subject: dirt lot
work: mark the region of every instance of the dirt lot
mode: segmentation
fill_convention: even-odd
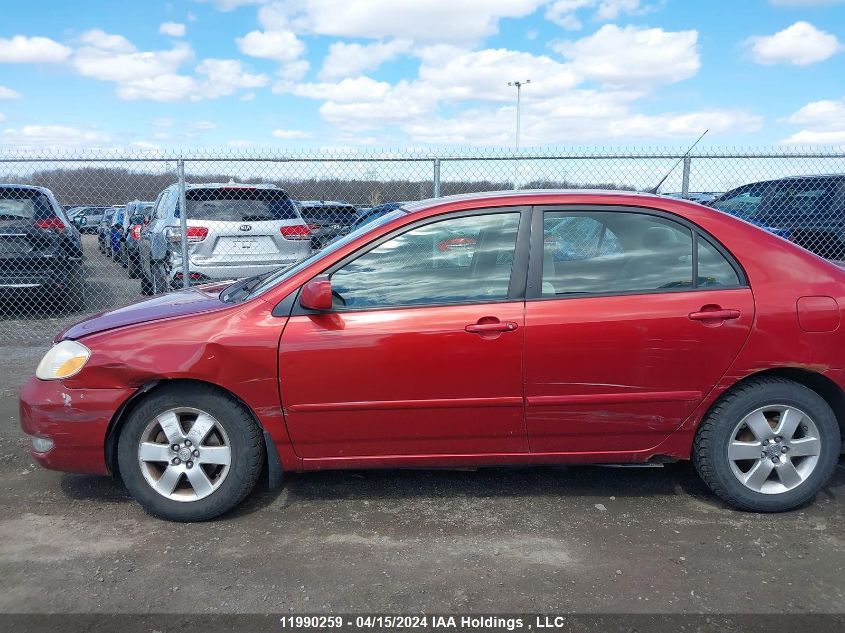
[[[0,612],[254,613],[259,612],[405,612],[760,613],[840,613],[845,611],[845,460],[841,462],[831,483],[810,506],[782,515],[758,515],[731,511],[707,491],[689,467],[480,469],[476,471],[370,471],[289,475],[281,491],[258,490],[235,514],[201,525],[170,524],[148,517],[129,497],[120,483],[106,478],[67,475],[43,470],[33,464],[17,422],[16,388],[31,374],[59,321],[38,325],[38,344],[0,343],[4,358],[0,383]],[[134,285],[138,282],[103,274],[104,283]]]

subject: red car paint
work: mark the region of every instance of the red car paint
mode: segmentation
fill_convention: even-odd
[[[21,426],[26,433],[54,438],[55,448],[32,456],[47,468],[104,474],[113,467],[107,457],[126,410],[162,381],[185,379],[207,382],[229,391],[247,405],[273,440],[285,470],[398,466],[438,466],[572,462],[644,462],[656,457],[688,458],[696,427],[718,396],[738,381],[763,371],[793,371],[828,382],[839,395],[845,386],[845,349],[839,314],[845,302],[845,271],[805,250],[726,214],[680,200],[618,192],[497,192],[410,204],[408,213],[375,228],[302,269],[262,295],[236,305],[218,301],[219,285],[177,292],[92,317],[59,336],[78,339],[93,351],[83,371],[68,380],[47,382],[32,378],[21,391]],[[335,262],[377,238],[419,219],[455,211],[510,206],[550,206],[564,210],[570,205],[612,205],[656,209],[686,219],[714,237],[742,264],[749,287],[731,290],[707,288],[673,293],[510,301],[497,303],[284,316],[273,316],[272,308]]]

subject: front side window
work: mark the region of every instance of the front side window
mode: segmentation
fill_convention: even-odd
[[[457,303],[499,301],[507,299],[520,216],[519,212],[452,218],[423,225],[389,239],[342,267],[331,275],[332,286],[338,306],[352,309],[395,306],[431,305]]]
[[[693,286],[692,234],[688,228],[665,218],[638,213],[602,212],[572,214],[547,211],[544,215],[544,253],[542,287],[542,296],[563,296],[584,294],[666,290]]]

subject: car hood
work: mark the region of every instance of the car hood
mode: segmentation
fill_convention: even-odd
[[[88,335],[125,326],[223,309],[231,308],[233,306],[220,301],[219,294],[229,283],[211,284],[173,292],[137,302],[124,307],[95,314],[73,325],[58,335],[55,340],[75,339]]]

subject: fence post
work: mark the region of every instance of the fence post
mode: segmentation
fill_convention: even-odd
[[[687,155],[684,158],[683,163],[682,186],[682,196],[685,200],[689,198],[689,185],[691,165],[691,157]]]
[[[433,161],[433,198],[439,198],[441,194],[441,190],[440,173],[441,162],[439,158],[435,158]]]
[[[183,288],[188,288],[190,284],[189,259],[188,251],[187,230],[187,212],[186,199],[185,176],[184,159],[179,158],[177,162],[177,171],[179,195],[180,222],[181,236],[181,250],[182,270]]]

